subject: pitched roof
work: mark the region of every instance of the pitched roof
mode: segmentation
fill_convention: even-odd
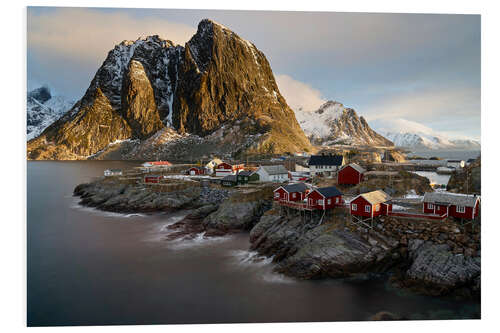
[[[317,188],[316,191],[323,195],[325,197],[330,197],[342,195],[343,193],[338,190],[335,186],[331,186],[329,187]]]
[[[462,194],[449,193],[433,192],[424,194],[423,202],[436,203],[441,203],[445,204],[461,206],[474,207],[475,203],[480,197],[478,196]]]
[[[222,181],[229,181],[236,182],[237,180],[237,176],[235,175],[228,175],[224,177],[223,176]]]
[[[349,166],[351,167],[360,173],[365,173],[366,171],[366,170],[357,164],[355,163],[350,163],[352,164],[345,165],[341,170]]]
[[[250,176],[252,173],[252,171],[242,170],[244,171],[240,171],[238,174],[238,175],[245,176]]]
[[[262,169],[266,171],[269,175],[284,174],[288,174],[288,172],[286,168],[282,165],[269,165],[265,166],[261,166]]]
[[[372,205],[381,203],[386,202],[391,200],[391,198],[388,194],[381,190],[378,190],[374,191],[361,194],[359,195],[362,197]]]
[[[307,186],[303,183],[293,183],[295,184],[291,184],[284,186],[282,186],[283,189],[289,193],[296,192],[305,192],[307,188]]]
[[[170,162],[166,161],[151,161],[143,163],[145,164],[149,164],[154,166],[167,165],[167,166],[172,165]]]
[[[314,155],[310,157],[308,164],[309,166],[314,165],[333,165],[338,166],[342,165],[343,160],[343,156],[341,155]]]

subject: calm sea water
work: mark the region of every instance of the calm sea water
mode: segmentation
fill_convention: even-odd
[[[408,154],[408,156],[420,156],[429,158],[432,157],[438,157],[442,159],[456,159],[467,160],[472,158],[475,159],[480,155],[480,151],[476,150],[428,150],[424,151],[415,151]]]
[[[365,320],[378,311],[389,311],[414,319],[478,318],[480,310],[479,304],[419,296],[389,288],[385,279],[348,281],[342,280],[299,281],[273,273],[270,261],[247,251],[249,246],[247,233],[205,241],[201,236],[192,241],[164,242],[165,226],[178,220],[186,213],[141,215],[137,214],[112,214],[78,206],[77,201],[72,195],[73,188],[80,183],[101,175],[106,168],[125,168],[136,164],[127,162],[82,161],[78,162],[28,162],[27,201],[27,294],[28,326],[71,325],[267,322]]]

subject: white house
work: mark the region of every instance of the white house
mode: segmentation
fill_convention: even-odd
[[[217,158],[213,158],[212,160],[208,162],[205,166],[205,168],[208,172],[209,174],[213,174],[215,169],[217,165],[221,164],[223,162],[221,159]]]
[[[259,176],[259,180],[263,182],[283,182],[287,180],[288,180],[288,172],[286,168],[282,165],[272,165],[268,166],[261,166],[255,171]]]
[[[311,176],[315,176],[319,174],[326,176],[332,176],[337,173],[340,169],[345,163],[345,158],[341,155],[314,155],[310,157],[308,165],[309,165],[310,171]]]

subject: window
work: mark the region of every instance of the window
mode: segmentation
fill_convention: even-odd
[[[430,209],[434,209],[434,205],[432,203],[428,203],[427,208]]]
[[[336,201],[336,203],[339,203],[339,199],[340,200],[337,196]]]
[[[279,192],[276,192],[274,196],[277,198],[281,197],[280,196]]]
[[[331,199],[328,199],[327,201],[327,205],[328,203],[330,205],[331,203]]]
[[[320,199],[322,200],[318,200],[318,205],[323,205],[324,204],[324,200]]]
[[[352,204],[352,209],[353,211],[357,211],[357,204]]]
[[[371,213],[371,206],[369,205],[365,205],[365,212],[369,213],[370,211]]]
[[[457,206],[456,208],[456,212],[461,213],[465,213],[465,207],[463,206]]]
[[[378,212],[380,209],[380,205],[376,205],[375,207],[375,211]]]
[[[292,196],[294,198],[296,198],[296,193],[293,193]]]

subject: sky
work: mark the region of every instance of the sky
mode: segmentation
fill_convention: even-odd
[[[354,109],[374,127],[387,129],[390,124],[404,124],[409,127],[423,128],[453,137],[480,139],[481,93],[481,19],[479,15],[346,13],[328,12],[232,11],[206,10],[29,7],[27,15],[27,73],[28,90],[47,84],[53,93],[76,99],[81,98],[110,49],[123,40],[135,40],[139,37],[156,34],[183,46],[195,32],[198,22],[204,18],[210,18],[228,27],[242,37],[254,43],[266,56],[271,65],[281,92],[292,109],[314,110],[327,100],[336,100]]]

